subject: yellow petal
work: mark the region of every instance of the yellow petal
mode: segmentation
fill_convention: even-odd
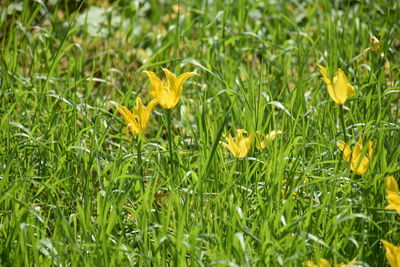
[[[350,267],[350,266],[358,264],[358,261],[353,260],[347,263],[341,263],[335,264],[335,267],[345,267],[349,266]]]
[[[126,123],[129,123],[130,121],[129,117],[128,116],[123,108],[125,107],[121,106],[123,107],[119,107],[117,104],[116,107],[119,112],[123,117]]]
[[[380,240],[384,246],[386,251],[385,255],[391,267],[400,267],[400,247],[398,247],[391,243],[382,239]]]
[[[386,179],[386,184],[385,182],[386,188],[386,193],[391,192],[395,194],[398,194],[399,190],[398,184],[396,180],[395,180],[393,176],[388,176]]]
[[[161,81],[154,72],[148,71],[144,71],[145,74],[149,77],[150,81],[150,94],[151,94],[153,98],[157,98],[160,96],[163,85]]]
[[[127,125],[128,124],[135,124],[135,121],[134,116],[128,108],[124,106],[119,107],[118,105],[117,108],[117,109],[119,112],[123,117]]]
[[[137,136],[140,132],[144,132],[146,130],[148,121],[149,114],[148,113],[142,102],[140,97],[137,97],[136,100],[136,105],[133,109],[132,112],[134,116],[136,122],[137,128]]]
[[[182,95],[183,85],[184,82],[188,79],[193,76],[198,76],[200,75],[194,72],[187,72],[182,74],[177,78],[176,85],[176,86],[179,91],[180,95]]]
[[[162,68],[162,70],[163,70],[168,82],[169,82],[170,90],[171,90],[175,91],[176,89],[177,80],[176,76],[172,72],[165,68]]]
[[[352,96],[354,93],[354,89],[348,81],[347,77],[341,69],[338,69],[338,70],[335,74],[332,82],[333,90],[336,99],[338,104],[344,104],[348,97]]]
[[[351,155],[351,151],[352,153],[350,146],[345,143],[346,142],[340,141],[337,144],[338,148],[343,152],[343,159],[348,162],[350,161]]]
[[[368,168],[369,163],[368,159],[364,156],[359,164],[358,160],[357,162],[356,160],[352,161],[351,166],[351,170],[355,172],[356,174],[361,176],[364,175]]]
[[[226,139],[229,142],[227,143],[222,143],[223,146],[230,151],[233,155],[233,156],[238,157],[238,148],[236,144],[231,135],[230,133]]]
[[[147,108],[149,111],[150,113],[156,105],[159,104],[160,99],[158,98],[153,98],[155,99],[151,100],[147,106]]]
[[[322,65],[317,64],[320,70],[321,75],[323,76],[322,79],[325,83],[327,87],[328,92],[333,101],[337,103],[338,104],[340,104],[340,102],[336,95],[334,90],[332,84],[331,80],[328,77],[328,73],[325,67],[321,66]]]
[[[330,96],[333,101],[338,104],[343,104],[336,96],[336,94],[334,90],[332,85],[327,85],[327,89]]]
[[[239,150],[238,151],[238,156],[239,158],[246,157],[248,153],[250,148],[251,142],[249,137],[248,137],[241,139],[238,145]]]
[[[354,87],[349,83],[348,82],[347,91],[347,97],[350,97],[354,95],[355,91]]]
[[[395,210],[399,215],[400,213],[400,195],[399,197],[398,193],[388,192],[387,193],[386,197],[390,205],[386,206],[386,209],[393,210]]]
[[[237,145],[242,141],[244,132],[246,135],[247,133],[248,132],[244,129],[238,129],[237,128],[236,133],[235,141]]]
[[[145,108],[142,102],[140,97],[137,97],[136,100],[136,106],[134,108],[132,113],[136,115],[138,118],[139,116],[139,121],[141,121],[141,119],[143,116],[145,112]]]
[[[326,83],[327,87],[329,85],[331,85],[331,81],[328,77],[328,73],[325,67],[322,66],[318,64],[316,65],[319,67],[321,75],[323,76],[322,80]]]
[[[361,159],[362,145],[358,144],[356,144],[354,148],[353,147],[351,162],[351,170],[355,172],[358,175],[363,175],[366,171],[368,167],[369,163],[369,161],[367,157],[363,155]]]
[[[331,267],[331,265],[326,259],[322,258],[320,258],[320,260],[318,264],[313,263],[315,262],[309,261],[304,262],[304,266],[305,265],[309,267]]]

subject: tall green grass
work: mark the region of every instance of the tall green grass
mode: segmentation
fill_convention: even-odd
[[[398,2],[382,1],[181,1],[181,9],[172,1],[117,1],[113,2],[37,1],[5,1],[0,8],[0,266],[126,265],[157,266],[300,266],[303,261],[325,258],[333,264],[355,259],[363,266],[388,266],[380,238],[400,246],[400,216],[393,211],[386,210],[385,177],[391,174],[400,183],[399,49],[400,45],[400,8]],[[116,103],[132,108],[138,95],[148,104],[150,100],[148,79],[142,70],[150,70],[162,75],[161,66],[178,74],[194,70],[201,75],[185,83],[182,100],[171,112],[174,167],[172,172],[164,112],[160,106],[156,108],[141,147],[142,165],[138,167],[136,139],[124,136],[125,123],[114,107]],[[357,91],[344,105],[344,119],[348,143],[355,144],[360,136],[376,142],[374,156],[365,175],[357,177],[342,158],[335,142],[343,139],[338,106],[330,99],[316,63],[326,66],[331,76],[341,67]],[[253,149],[246,158],[236,159],[219,144],[225,134],[241,128],[267,133],[275,128],[284,132],[263,151]],[[370,36],[376,36],[382,43],[381,50],[364,52],[370,45]]]

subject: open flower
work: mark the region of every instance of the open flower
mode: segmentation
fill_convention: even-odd
[[[321,66],[322,65],[317,64],[323,77],[322,78],[323,82],[324,81],[327,86],[328,92],[331,98],[338,104],[343,105],[349,96],[350,97],[354,95],[354,88],[349,82],[346,76],[342,70],[340,69],[336,72],[334,76],[332,82],[328,77],[328,73],[325,67]]]
[[[280,130],[273,130],[268,134],[264,136],[263,135],[261,131],[256,131],[257,140],[256,145],[257,149],[261,150],[262,149],[263,149],[280,134],[282,134],[282,131]]]
[[[142,133],[147,129],[151,113],[155,105],[158,104],[159,98],[154,99],[148,104],[147,108],[143,105],[140,97],[137,97],[136,101],[136,105],[131,112],[127,107],[123,106],[116,106],[119,112],[123,117],[127,125],[126,132],[127,136],[129,136],[129,129],[133,135],[137,136]]]
[[[355,172],[358,175],[362,175],[367,171],[369,164],[369,163],[372,159],[373,155],[373,146],[374,144],[371,140],[368,144],[368,156],[362,154],[363,149],[363,145],[361,137],[360,137],[357,144],[354,146],[352,150],[351,150],[350,146],[345,143],[346,142],[340,141],[336,144],[340,150],[343,151],[343,159],[348,162],[350,161],[351,162],[350,166],[351,170]]]
[[[236,132],[236,136],[234,140],[230,133],[227,138],[226,136],[225,138],[228,143],[222,143],[222,145],[230,151],[235,157],[240,158],[246,157],[249,151],[254,138],[254,133],[249,136],[243,136],[244,133],[247,134],[247,131],[243,129],[237,129]]]
[[[393,176],[388,176],[386,179],[386,197],[389,203],[389,205],[385,209],[396,210],[397,213],[400,214],[400,200],[399,189],[398,185],[396,181]],[[398,265],[399,267],[400,267],[400,265]]]
[[[353,260],[347,263],[340,263],[333,265],[327,260],[323,258],[320,258],[318,265],[311,261],[307,261],[303,263],[305,266],[312,267],[333,267],[331,266],[338,267],[343,267],[355,265],[358,263],[357,261]]]
[[[388,261],[391,267],[399,267],[400,265],[400,247],[398,247],[389,242],[382,239],[380,240],[384,246],[386,250],[386,252],[385,254]]]
[[[148,71],[144,71],[150,79],[150,93],[155,99],[159,97],[159,104],[166,109],[170,109],[174,107],[179,101],[182,94],[183,88],[183,83],[189,78],[198,74],[194,72],[187,72],[182,74],[177,78],[172,72],[165,68],[162,68],[165,74],[167,80],[163,83],[157,76],[154,72]]]

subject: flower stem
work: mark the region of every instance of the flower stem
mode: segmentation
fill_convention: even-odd
[[[173,150],[172,136],[171,131],[171,122],[170,109],[166,109],[166,113],[167,129],[167,134],[169,150],[170,157],[170,161],[172,173],[174,173],[174,167]]]
[[[142,162],[141,152],[142,138],[142,134],[140,133],[137,137],[137,163],[139,170],[139,174],[141,178],[141,182],[142,192],[146,191],[145,190],[143,173]]]
[[[343,112],[343,105],[339,105],[339,115],[340,119],[343,132],[344,138],[344,142],[347,143],[346,127],[345,124]]]

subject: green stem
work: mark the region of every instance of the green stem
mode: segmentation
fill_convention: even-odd
[[[343,105],[339,105],[339,115],[341,123],[341,125],[343,132],[344,137],[344,141],[347,145],[347,141],[346,128],[344,119],[343,110]],[[337,167],[339,168],[341,165],[343,155],[345,150],[343,150],[339,159],[339,163]]]
[[[347,143],[347,139],[346,130],[344,118],[343,111],[343,105],[339,105],[339,114],[342,128],[344,137],[344,142]]]
[[[174,167],[173,150],[172,136],[171,131],[171,122],[170,109],[166,109],[166,113],[167,129],[167,135],[169,148],[170,160],[171,168],[173,174],[174,172]]]
[[[142,162],[141,152],[142,138],[142,134],[140,133],[137,137],[137,163],[139,170],[139,174],[141,178],[141,182],[142,192],[146,191],[145,190],[143,173]]]

